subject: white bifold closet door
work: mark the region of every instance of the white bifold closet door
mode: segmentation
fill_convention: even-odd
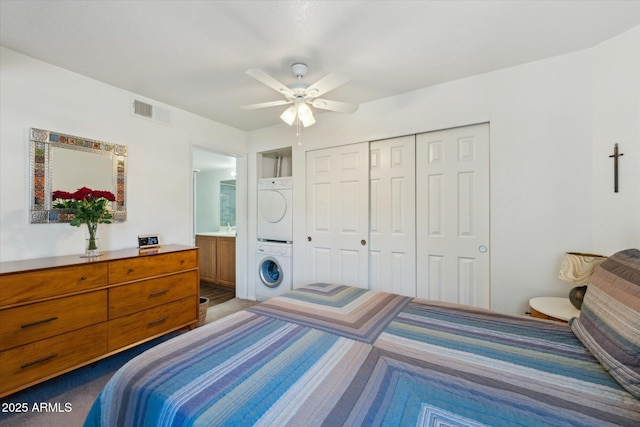
[[[369,143],[360,143],[331,148],[308,151],[306,161],[306,250],[305,274],[307,283],[321,282],[341,284],[368,288],[368,261],[369,167]]]
[[[417,232],[416,236],[417,258],[417,297],[490,308],[489,207],[489,124],[479,124],[416,135],[416,202]]]
[[[371,142],[310,151],[306,152],[306,232],[304,274],[306,283],[320,282],[344,284],[430,299],[490,308],[489,205],[489,124],[481,124]]]
[[[395,293],[408,296],[416,297],[415,192],[415,135],[370,142],[370,215],[369,281],[371,289]]]

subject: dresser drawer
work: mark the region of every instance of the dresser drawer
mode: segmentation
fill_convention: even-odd
[[[107,275],[108,269],[107,263],[92,264],[69,267],[55,268],[24,273],[7,274],[0,277],[0,306],[10,305],[35,300],[106,286],[108,277]]]
[[[109,289],[109,318],[112,319],[151,308],[184,298],[191,296],[195,299],[198,292],[198,275],[197,271],[190,271],[188,272],[175,274],[115,287]]]
[[[198,264],[197,253],[196,249],[165,254],[144,256],[113,261],[109,263],[109,283],[114,284],[136,280],[171,273],[189,270],[197,268]]]
[[[109,321],[109,352],[122,347],[164,332],[170,329],[196,322],[198,310],[196,296],[192,296],[170,303]]]
[[[0,311],[0,350],[4,350],[81,328],[107,320],[107,290],[102,290],[89,293],[42,302]]]
[[[72,367],[106,353],[107,331],[107,322],[96,325],[8,350],[0,352],[0,394]]]

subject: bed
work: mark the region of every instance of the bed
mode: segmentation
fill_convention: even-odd
[[[131,360],[116,373],[96,400],[84,426],[197,426],[201,425],[340,426],[406,425],[487,426],[573,426],[640,425],[640,362],[640,251],[628,249],[612,256],[598,268],[585,298],[581,317],[567,324],[521,316],[513,316],[471,307],[417,299],[383,292],[332,284],[315,284],[302,287],[179,336],[161,344]],[[609,320],[612,309],[621,315],[612,324]]]

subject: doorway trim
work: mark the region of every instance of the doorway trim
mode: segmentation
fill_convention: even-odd
[[[189,204],[190,216],[189,232],[192,240],[192,245],[195,245],[195,188],[193,176],[194,164],[194,151],[206,151],[223,156],[232,157],[236,159],[236,297],[245,299],[248,297],[247,276],[248,266],[247,262],[248,244],[248,219],[247,196],[248,192],[247,187],[247,158],[246,154],[229,152],[199,144],[190,143],[190,166],[189,171],[190,177]]]

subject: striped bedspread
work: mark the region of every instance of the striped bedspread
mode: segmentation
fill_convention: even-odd
[[[414,299],[351,287],[318,284],[298,289],[172,339],[136,357],[117,372],[98,397],[86,421],[85,426],[196,426],[200,425],[339,426],[407,425],[414,426],[573,426],[640,425],[640,402],[620,387],[577,340],[566,324],[503,314],[469,307]]]

